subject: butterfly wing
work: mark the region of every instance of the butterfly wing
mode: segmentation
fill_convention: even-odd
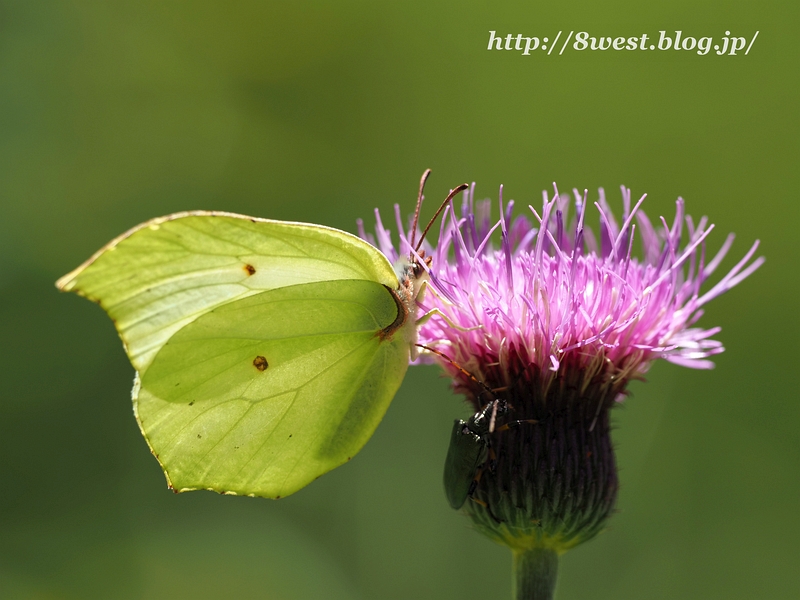
[[[350,459],[372,435],[402,380],[408,365],[408,341],[396,330],[404,311],[393,291],[398,281],[385,257],[363,241],[348,234],[319,226],[269,221],[218,213],[186,213],[148,222],[112,242],[81,267],[58,282],[60,289],[75,291],[99,303],[112,317],[138,374],[134,390],[134,407],[142,432],[165,471],[170,485],[178,491],[203,488],[230,493],[280,497],[294,492],[322,474]]]
[[[228,213],[198,211],[175,214],[146,222],[113,240],[82,265],[58,281],[56,286],[63,291],[73,291],[101,305],[113,320],[133,365],[140,372],[145,369],[162,346],[175,332],[216,306],[270,289],[303,283],[345,279],[364,279],[396,288],[399,282],[388,260],[371,245],[351,234],[317,225],[272,221]]]
[[[135,404],[140,426],[175,490],[205,488],[224,492],[272,497],[287,496],[354,456],[374,432],[402,380],[408,365],[408,346],[400,334],[384,340],[381,333],[397,319],[398,306],[385,286],[365,280],[341,280],[297,285],[269,291],[220,306],[192,322],[170,338],[141,377]]]

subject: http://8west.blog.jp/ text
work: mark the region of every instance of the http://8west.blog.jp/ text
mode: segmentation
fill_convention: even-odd
[[[563,55],[565,51],[682,51],[695,53],[702,56],[708,55],[727,56],[748,55],[759,33],[755,31],[751,37],[735,36],[728,29],[720,37],[687,35],[681,30],[670,32],[663,30],[655,34],[642,33],[632,36],[603,36],[584,31],[569,31],[565,36],[563,31],[559,31],[553,36],[541,37],[510,33],[506,34],[490,30],[487,50],[516,51],[523,55],[546,54]]]

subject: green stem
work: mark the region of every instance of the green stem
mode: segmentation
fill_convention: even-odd
[[[558,556],[553,550],[539,548],[528,550],[513,550],[513,600],[553,600],[557,578]]]

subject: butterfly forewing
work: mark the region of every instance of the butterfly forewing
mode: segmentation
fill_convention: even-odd
[[[141,371],[149,364],[162,346],[175,332],[217,306],[270,289],[317,281],[360,279],[377,282],[395,288],[398,283],[389,261],[372,246],[350,234],[321,226],[265,220],[226,213],[193,212],[176,214],[147,222],[114,240],[83,265],[60,280],[57,285],[62,290],[76,292],[100,304],[113,319],[135,368]]]

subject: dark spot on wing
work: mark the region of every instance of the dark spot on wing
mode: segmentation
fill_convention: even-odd
[[[249,275],[254,275],[256,271],[255,267],[250,264],[246,264],[244,265],[244,269],[248,274]]]
[[[264,356],[258,356],[254,359],[253,364],[255,368],[262,372],[266,370],[268,366],[268,362]]]
[[[197,434],[197,438],[200,439],[202,438],[202,435],[201,434]]]
[[[187,405],[192,406],[194,405],[194,401],[192,401]]]

